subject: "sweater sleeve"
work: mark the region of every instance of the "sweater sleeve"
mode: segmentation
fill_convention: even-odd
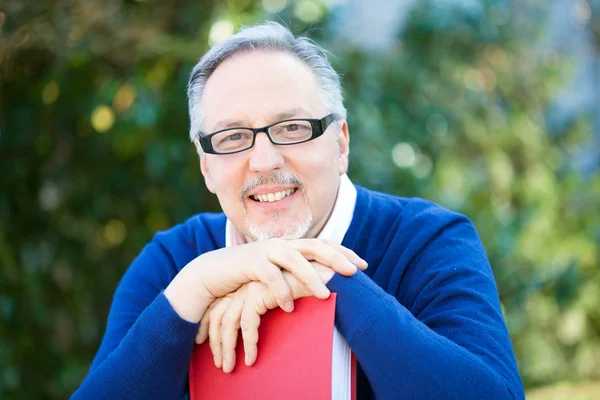
[[[502,316],[495,283],[488,261],[475,229],[468,219],[458,217],[441,224],[415,254],[404,272],[403,282],[410,282],[409,299],[399,293],[388,294],[362,271],[348,278],[337,274],[327,284],[331,290],[338,293],[336,324],[354,352],[370,383],[377,399],[413,398],[417,399],[524,399],[523,387],[518,373],[511,344]]]
[[[115,293],[108,319],[104,338],[88,374],[77,391],[73,394],[72,399],[103,399],[107,398],[148,399],[170,399],[183,398],[187,389],[188,364],[193,350],[194,340],[198,325],[184,320],[175,312],[162,291],[177,273],[177,269],[172,259],[158,241],[154,239],[141,253],[126,272]]]

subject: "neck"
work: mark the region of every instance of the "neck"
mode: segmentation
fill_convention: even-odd
[[[305,238],[317,238],[331,217],[334,208],[339,194],[340,181],[338,180],[337,186],[335,191],[335,195],[332,202],[329,207],[327,212],[322,220],[317,224],[310,229],[305,236]]]

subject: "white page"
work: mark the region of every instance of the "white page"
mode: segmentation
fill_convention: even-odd
[[[332,364],[332,400],[351,400],[351,349],[344,338],[334,326],[333,335]]]

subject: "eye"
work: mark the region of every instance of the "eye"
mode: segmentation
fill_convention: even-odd
[[[286,131],[290,132],[295,131],[297,131],[299,128],[298,124],[289,124],[285,126]]]
[[[242,134],[240,133],[229,134],[225,139],[227,141],[237,141],[242,139]]]

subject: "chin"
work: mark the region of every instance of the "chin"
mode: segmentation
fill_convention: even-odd
[[[254,224],[247,220],[246,223],[250,236],[254,238],[257,241],[275,238],[290,240],[299,239],[305,237],[311,226],[312,220],[312,212],[308,216],[301,221],[296,221],[285,223],[282,221],[273,221],[269,223],[260,225]]]

